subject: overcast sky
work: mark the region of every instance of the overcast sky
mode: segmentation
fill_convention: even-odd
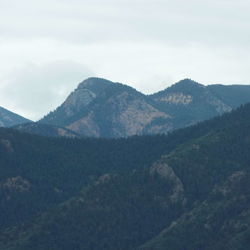
[[[130,85],[145,93],[151,93],[165,88],[177,81],[187,77],[204,84],[220,83],[225,84],[250,84],[250,0],[21,0],[0,0],[0,105],[33,120],[38,119],[61,104],[68,94],[77,87],[78,83],[90,76],[98,76]]]

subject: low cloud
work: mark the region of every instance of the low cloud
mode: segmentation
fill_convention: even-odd
[[[0,105],[10,109],[30,119],[35,120],[41,118],[41,114],[45,114],[54,109],[61,104],[69,93],[76,88],[79,82],[92,75],[92,72],[82,65],[74,62],[57,61],[41,65],[32,64],[26,65],[24,67],[14,70],[4,77],[6,79],[1,79],[0,98],[2,102]]]
[[[205,84],[216,83],[226,84],[237,83],[246,84],[250,82],[249,66],[250,62],[249,52],[250,48],[250,2],[245,0],[145,0],[39,0],[35,1],[27,0],[0,1],[0,105],[33,119],[37,119],[54,109],[64,100],[68,93],[74,89],[78,83],[88,76],[98,76],[125,83],[132,86],[145,93],[151,93],[164,88],[180,79],[188,77]]]
[[[124,0],[87,0],[81,1],[77,0],[67,1],[49,0],[37,1],[25,0],[21,1],[15,0],[11,0],[0,4],[0,28],[2,37],[14,39],[23,39],[28,38],[62,40],[72,43],[90,44],[111,41],[119,41],[124,40],[137,41],[142,39],[162,41],[169,44],[176,44],[183,45],[193,43],[201,43],[213,46],[249,46],[250,24],[249,19],[250,4],[248,1],[232,0],[206,0],[202,1],[198,0],[177,0],[173,1],[163,0],[136,0],[132,1]]]

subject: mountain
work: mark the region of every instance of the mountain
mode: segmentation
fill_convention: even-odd
[[[174,129],[188,126],[196,123],[200,121],[206,120],[215,116],[228,112],[244,103],[250,101],[250,86],[245,86],[249,91],[245,93],[245,98],[238,98],[238,96],[233,94],[228,86],[223,86],[223,91],[221,91],[213,85],[209,86],[205,86],[189,79],[185,79],[164,90],[150,96],[155,101],[159,103],[161,109],[170,114],[172,118],[173,125]],[[230,99],[235,100],[232,102],[228,102],[225,97],[227,92],[230,92]],[[237,86],[237,90],[241,88],[241,86]],[[224,96],[221,94],[224,93]]]
[[[1,207],[0,250],[7,250],[54,249],[52,250],[77,249],[82,250],[97,249],[112,250],[123,249],[150,250],[154,249],[185,250],[201,249],[208,250],[247,249],[250,242],[250,167],[250,140],[249,136],[250,122],[250,103],[232,112],[194,126],[174,131],[166,136],[137,136],[126,139],[83,139],[49,138],[30,135],[7,129],[0,129]]]
[[[65,128],[56,126],[54,125],[42,124],[35,122],[31,122],[33,123],[26,123],[17,125],[12,127],[14,129],[16,129],[22,132],[32,134],[44,136],[53,137],[65,137],[74,138],[81,137],[80,135],[75,132]]]
[[[156,106],[153,101],[129,86],[113,82],[98,78],[90,78],[80,83],[75,91],[71,93],[64,103],[53,112],[44,117],[40,122],[65,127],[76,132],[87,136],[102,137],[124,137],[134,135],[138,135],[146,133],[154,133],[161,132],[154,124],[155,121],[160,120],[165,124],[161,126],[166,130],[170,130],[170,116],[164,112],[160,111]]]
[[[30,122],[31,121],[27,119],[12,112],[5,109],[1,107],[0,108],[0,127],[10,127],[19,124]]]
[[[48,124],[64,127],[82,135],[94,137],[124,137],[136,135],[167,133],[172,130],[189,126],[201,121],[206,120],[218,115],[228,112],[246,102],[250,101],[250,86],[236,85],[229,86],[217,85],[213,85],[205,86],[189,79],[185,79],[160,92],[147,96],[124,84],[116,83],[100,78],[89,78],[78,85],[80,86],[72,92],[62,105],[39,121],[39,123]]]
[[[227,85],[227,86],[215,84],[216,85],[210,85],[206,87],[216,96],[216,97],[220,99],[227,105],[228,105],[233,108],[236,108],[240,105],[238,104],[243,104],[249,102],[249,100],[250,90],[249,85]]]

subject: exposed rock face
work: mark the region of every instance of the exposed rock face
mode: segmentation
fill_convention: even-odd
[[[162,96],[158,98],[155,98],[156,101],[172,105],[182,105],[186,106],[190,104],[195,101],[193,96],[192,96],[189,94],[182,93],[177,92],[175,93],[167,93],[166,96]],[[225,112],[230,112],[232,109],[233,108],[224,103],[216,97],[212,96],[207,90],[203,93],[202,93],[201,97],[205,99],[202,100],[205,101],[209,104],[208,105],[214,106],[215,110],[218,114],[221,114]]]
[[[150,172],[152,174],[153,174],[157,173],[171,183],[172,183],[173,188],[172,191],[172,196],[171,194],[170,199],[173,203],[174,202],[182,201],[184,196],[184,190],[183,185],[181,181],[175,173],[172,168],[168,166],[169,165],[163,162],[157,162],[151,167]]]
[[[24,179],[20,176],[15,177],[9,178],[7,180],[0,185],[3,189],[8,190],[12,192],[18,192],[20,193],[29,191],[31,185],[28,181]]]
[[[129,101],[129,93],[126,92],[117,98],[116,102],[120,110],[120,112],[112,118],[117,123],[123,125],[123,129],[126,135],[129,136],[135,135],[142,134],[144,128],[151,123],[154,119],[161,118],[166,119],[170,116],[163,112],[161,112],[151,105],[141,99]],[[117,136],[124,136],[121,134],[119,134],[119,131],[117,131]]]
[[[74,122],[67,126],[67,128],[80,134],[83,134],[88,136],[99,137],[100,135],[100,129],[98,125],[98,124],[95,123],[94,118],[93,112],[90,112],[88,115]]]
[[[210,104],[215,107],[216,112],[219,114],[223,114],[225,112],[230,112],[232,109],[233,108],[229,106],[222,102],[221,100],[217,99],[213,98],[215,99],[211,99],[209,100],[209,104]]]
[[[232,110],[232,106],[222,100],[216,93],[216,89],[211,90],[210,88],[193,81],[189,79],[185,79],[164,90],[150,96],[154,101],[158,102],[160,108],[164,111],[171,115],[173,119],[173,128],[179,128],[191,125],[203,120],[209,119],[214,116],[219,115]],[[249,102],[250,100],[250,94],[249,96]]]
[[[1,198],[1,202],[6,202],[10,201],[16,197],[19,196],[23,194],[27,194],[31,189],[31,183],[27,180],[20,176],[14,176],[16,177],[11,177],[4,180],[0,182],[0,188]]]
[[[19,124],[21,124],[26,123],[31,121],[27,119],[16,114],[1,107],[0,108],[0,127],[10,127]]]
[[[174,93],[172,94],[168,94],[165,96],[158,98],[157,100],[161,102],[164,102],[172,104],[180,104],[187,105],[193,101],[193,99],[191,95],[186,95],[182,93]]]
[[[81,108],[87,106],[94,98],[95,100],[96,95],[95,93],[87,89],[85,89],[81,87],[80,87],[73,92],[70,95],[66,100],[63,106],[65,107],[65,111],[68,116],[74,115],[74,112],[76,111],[80,112]],[[73,110],[71,109],[74,108]]]
[[[232,174],[232,175],[228,177],[227,181],[222,185],[215,188],[214,188],[213,192],[214,194],[219,193],[226,197],[227,196],[231,195],[231,193],[238,189],[239,189],[239,184],[241,184],[245,180],[248,182],[247,178],[248,176],[245,171],[237,171]],[[241,192],[243,197],[243,189]]]
[[[79,84],[78,88],[73,91],[61,106],[43,118],[40,123],[50,124],[67,128],[77,133],[85,136],[102,137],[125,137],[134,135],[166,133],[172,130],[192,125],[196,123],[230,111],[234,108],[250,100],[250,86],[242,88],[242,86],[233,87],[229,85],[227,93],[227,86],[223,86],[223,92],[220,86],[205,86],[189,79],[183,80],[164,90],[152,95],[147,96],[128,86],[99,78],[90,78]]]
[[[119,83],[114,83],[103,79],[95,78],[90,78],[79,84],[78,87],[55,112],[51,113],[39,122],[63,126],[69,129],[86,136],[103,137],[123,137],[141,134],[145,134],[155,130],[161,131],[154,122],[159,119],[164,120],[167,128],[171,128],[170,117],[167,113],[160,111],[151,99],[132,88]]]

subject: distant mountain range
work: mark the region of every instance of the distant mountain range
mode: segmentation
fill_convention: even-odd
[[[15,125],[24,123],[31,122],[31,121],[23,117],[12,112],[8,110],[3,108],[4,107],[0,107],[0,127],[10,127]]]
[[[64,127],[84,136],[103,137],[125,137],[135,135],[166,133],[175,129],[189,126],[199,122],[230,111],[240,105],[250,101],[250,85],[213,85],[205,86],[189,79],[183,80],[160,92],[150,95],[145,95],[130,87],[120,83],[116,83],[100,78],[89,78],[81,83],[68,97],[62,105],[39,121],[39,123],[49,124]]]
[[[25,132],[48,136],[75,136],[98,137],[114,138],[138,135],[156,134],[167,133],[176,129],[186,127],[222,114],[238,107],[243,104],[250,102],[250,85],[210,85],[206,86],[189,79],[185,79],[164,90],[151,95],[145,95],[139,92],[135,89],[126,85],[99,78],[88,78],[79,85],[55,111],[51,112],[39,121],[33,124],[28,120],[2,108],[0,110],[0,125],[7,127],[18,125],[16,128]]]

